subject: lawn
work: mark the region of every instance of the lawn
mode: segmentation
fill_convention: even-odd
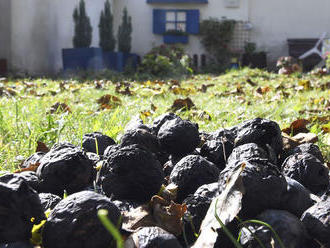
[[[146,123],[151,123],[155,117],[170,111],[199,124],[199,129],[209,132],[220,128],[233,126],[245,120],[260,117],[274,120],[283,128],[289,127],[292,122],[298,119],[305,119],[309,122],[307,126],[310,132],[315,133],[319,139],[317,143],[321,149],[326,161],[330,162],[330,121],[330,76],[322,76],[302,74],[288,75],[279,75],[260,70],[244,69],[229,72],[220,76],[204,75],[195,75],[182,80],[154,80],[144,81],[122,80],[117,81],[103,80],[75,80],[25,79],[15,80],[7,79],[0,81],[0,170],[7,170],[11,171],[17,168],[21,160],[35,152],[37,141],[41,141],[50,147],[55,143],[67,141],[77,145],[81,144],[82,136],[87,132],[99,131],[119,141],[126,124],[134,117],[138,116]],[[184,100],[174,103],[178,99]]]

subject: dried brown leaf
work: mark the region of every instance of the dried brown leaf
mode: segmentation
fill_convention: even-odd
[[[306,128],[306,125],[310,123],[309,120],[303,119],[299,119],[297,120],[296,120],[289,125],[291,126],[282,130],[283,132],[289,135],[293,135],[293,136],[299,133],[306,133],[310,131]]]
[[[115,92],[119,94],[131,96],[133,95],[132,91],[130,89],[131,84],[126,82],[120,82],[116,84]]]
[[[152,102],[151,107],[151,109],[154,113],[157,109],[157,108]]]
[[[71,109],[69,108],[67,104],[58,102],[51,106],[51,107],[49,111],[49,113],[53,114],[56,113],[60,113],[67,112],[71,113]]]
[[[176,111],[182,109],[190,110],[191,108],[195,107],[195,105],[189,97],[188,98],[182,99],[176,99],[172,105],[171,108],[172,111]]]
[[[198,88],[197,90],[203,93],[206,93],[208,88],[211,87],[215,86],[215,84],[202,84],[201,88]]]
[[[110,103],[113,103],[119,105],[121,104],[121,99],[115,96],[108,94],[107,94],[103,96],[98,99],[97,102],[98,103],[101,105],[106,105]]]
[[[182,222],[182,218],[184,214],[187,210],[187,208],[185,204],[179,204],[172,202],[174,201],[169,202],[159,196],[153,196],[151,200],[150,205],[153,210],[153,216],[158,226],[162,228],[175,235],[180,235],[182,231],[183,224]]]
[[[316,134],[312,133],[299,133],[292,137],[300,143],[298,144],[310,143],[314,143],[318,141],[318,138]]]
[[[271,90],[269,86],[265,86],[267,87],[258,87],[256,91],[258,94],[263,95],[270,91]]]
[[[37,145],[36,152],[45,152],[45,153],[49,152],[50,149],[48,148],[46,144],[40,141],[37,141]]]
[[[29,167],[25,168],[22,168],[15,171],[14,173],[20,173],[26,171],[31,171],[36,172],[40,164],[38,161],[37,163],[33,164],[32,163]]]
[[[252,86],[256,86],[258,85],[249,78],[245,81]]]

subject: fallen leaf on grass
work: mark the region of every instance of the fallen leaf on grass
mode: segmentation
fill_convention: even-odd
[[[95,89],[100,89],[104,88],[104,81],[102,80],[98,81],[94,81],[94,85]]]
[[[323,89],[321,90],[326,90],[330,89],[330,82],[326,82],[326,83],[320,85],[319,88]]]
[[[211,87],[215,86],[215,84],[202,84],[201,88],[198,88],[197,90],[203,93],[206,93],[208,88]]]
[[[20,173],[26,171],[31,171],[36,172],[40,164],[38,161],[37,163],[33,164],[32,163],[29,167],[25,168],[22,168],[15,171],[14,173]]]
[[[101,97],[97,100],[97,103],[102,104],[107,104],[111,102],[112,103],[121,104],[121,99],[115,96],[108,94],[105,95]]]
[[[0,87],[0,96],[5,95],[9,97],[17,95],[17,92],[14,90],[8,87]]]
[[[152,103],[151,105],[151,109],[152,111],[156,111],[157,109],[157,107]]]
[[[131,90],[130,89],[130,85],[131,87],[130,83],[124,82],[119,82],[121,83],[117,83],[115,90],[116,93],[124,95],[132,96],[133,94]]]
[[[249,78],[245,81],[252,86],[256,86],[258,85]]]
[[[267,87],[258,87],[256,91],[258,93],[256,94],[263,95],[270,91],[271,90],[270,87],[266,86]]]
[[[176,99],[172,105],[171,108],[172,111],[176,111],[182,109],[190,110],[191,108],[195,107],[195,105],[189,97],[188,98],[182,99]]]
[[[23,85],[27,88],[36,87],[37,85],[35,83],[31,82],[23,82]]]
[[[310,123],[308,120],[304,119],[299,119],[297,120],[296,120],[289,125],[291,126],[282,130],[282,131],[287,134],[290,135],[292,134],[293,136],[299,133],[306,133],[310,131],[306,128],[306,125]]]
[[[106,94],[98,99],[97,102],[100,106],[99,110],[111,109],[115,107],[116,106],[121,105],[121,99],[115,96],[108,94]]]
[[[330,133],[330,122],[322,126],[322,130],[326,133]]]
[[[37,141],[37,145],[36,152],[45,152],[45,153],[49,152],[50,149],[48,148],[46,144],[40,141]]]
[[[211,115],[205,111],[195,110],[191,111],[191,112],[189,116],[191,118],[196,118],[200,120],[206,120],[211,121],[212,119]]]
[[[187,96],[193,94],[197,93],[196,92],[196,90],[192,88],[186,88],[175,85],[173,86],[172,86],[168,89],[171,91],[175,94],[178,95],[178,94],[182,95],[186,95]]]
[[[229,91],[225,91],[219,94],[215,94],[215,96],[222,97],[224,96],[235,95],[245,94],[241,86],[242,85],[238,85],[235,90]]]
[[[56,103],[55,104],[51,106],[50,110],[47,112],[52,114],[56,113],[60,113],[67,112],[71,113],[71,109],[69,108],[67,104],[58,102]]]
[[[143,117],[149,117],[153,114],[149,111],[142,111],[140,112]]]
[[[314,122],[317,121],[322,123],[326,122],[330,122],[330,115],[325,115],[327,116],[315,116],[311,117],[308,119],[310,122]]]
[[[50,90],[48,91],[52,96],[56,96],[59,92],[60,94],[60,91],[56,91]]]
[[[311,82],[308,80],[300,80],[298,83],[299,86],[303,86],[305,90],[307,90],[311,88]]]
[[[180,81],[172,79],[169,83],[169,84],[173,85],[180,86]]]

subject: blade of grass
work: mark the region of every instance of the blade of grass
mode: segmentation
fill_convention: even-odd
[[[259,220],[248,220],[243,222],[239,225],[245,225],[247,223],[253,223],[265,226],[270,229],[273,234],[274,234],[275,238],[278,242],[281,248],[285,248],[285,247],[282,241],[275,230],[272,227],[272,226],[267,223],[264,222]]]
[[[104,226],[109,232],[113,237],[116,240],[117,248],[124,248],[123,241],[121,235],[116,227],[111,222],[107,216],[108,216],[108,211],[104,209],[100,209],[98,212],[98,217]]]
[[[266,248],[265,246],[256,234],[252,232],[246,224],[244,224],[242,220],[238,217],[235,218],[240,222],[240,225],[244,226],[251,234],[254,238],[259,244],[262,248]],[[239,236],[237,240],[239,242],[241,237],[242,231],[240,231]]]
[[[221,227],[232,242],[236,248],[243,248],[237,241],[234,237],[232,233],[230,231],[223,223],[219,217],[216,211],[217,207],[218,200],[217,199],[215,206],[215,217],[219,223]]]

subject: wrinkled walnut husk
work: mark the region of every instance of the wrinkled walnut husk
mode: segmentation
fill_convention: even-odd
[[[330,194],[329,192],[326,194],[324,194],[320,201],[305,211],[302,216],[301,219],[307,229],[308,233],[315,239],[325,245],[324,247],[329,247],[330,245]]]
[[[45,217],[38,194],[19,176],[16,174],[7,174],[0,177],[0,238],[1,242],[8,243],[20,241],[26,241],[30,239],[32,226],[37,223],[46,218]]]
[[[198,125],[189,121],[190,120],[184,120],[176,118],[172,120],[166,121],[161,127],[158,132],[157,137],[159,140],[160,145],[163,150],[168,153],[175,156],[182,156],[193,152],[196,147],[200,144],[200,139],[198,129]]]
[[[98,218],[97,215],[98,210],[105,209],[108,211],[108,217],[111,222],[120,229],[121,228],[120,217],[121,215],[119,209],[106,197],[91,191],[81,191],[81,192],[73,194],[64,199],[58,203],[51,213],[46,222],[42,234],[43,246],[46,248],[88,248],[92,247],[99,248],[103,248],[116,247],[113,238],[105,228]]]
[[[94,133],[90,133],[84,134],[82,144],[82,146],[86,152],[91,152],[96,153],[99,155],[103,155],[105,150],[108,146],[116,144],[114,140],[110,137],[99,132],[92,132]]]
[[[212,183],[217,181],[220,171],[214,164],[199,155],[190,155],[181,159],[174,167],[170,175],[170,182],[175,184],[178,186],[177,197],[177,202],[182,202],[189,194],[193,194],[201,185]]]
[[[295,153],[287,158],[282,165],[282,171],[284,175],[294,179],[303,185],[315,194],[326,190],[329,185],[329,169],[320,162],[316,157],[311,154],[307,153]]]
[[[286,211],[280,210],[266,210],[256,217],[257,220],[260,220],[270,225],[276,232],[283,243],[284,247],[309,248],[306,246],[307,240],[307,235],[306,230],[302,222],[297,217]],[[256,235],[266,247],[281,247],[278,241],[273,234],[269,228],[259,224],[251,223],[247,223],[246,225],[253,234],[250,233],[246,228],[242,228],[242,234],[240,242],[245,247],[258,247],[258,243],[252,234]]]
[[[92,183],[93,177],[93,163],[88,157],[85,152],[81,151],[80,148],[68,143],[55,144],[51,149],[40,161],[40,165],[37,170],[37,174],[40,180],[40,192],[47,193],[52,193],[62,197],[65,189],[70,194],[81,191]]]
[[[164,180],[164,174],[161,166],[159,162],[151,152],[140,146],[136,145],[130,145],[132,146],[123,147],[111,153],[106,162],[103,164],[98,176],[98,182],[107,196],[112,197],[117,200],[130,200],[143,203],[149,201],[153,195],[157,194]]]

